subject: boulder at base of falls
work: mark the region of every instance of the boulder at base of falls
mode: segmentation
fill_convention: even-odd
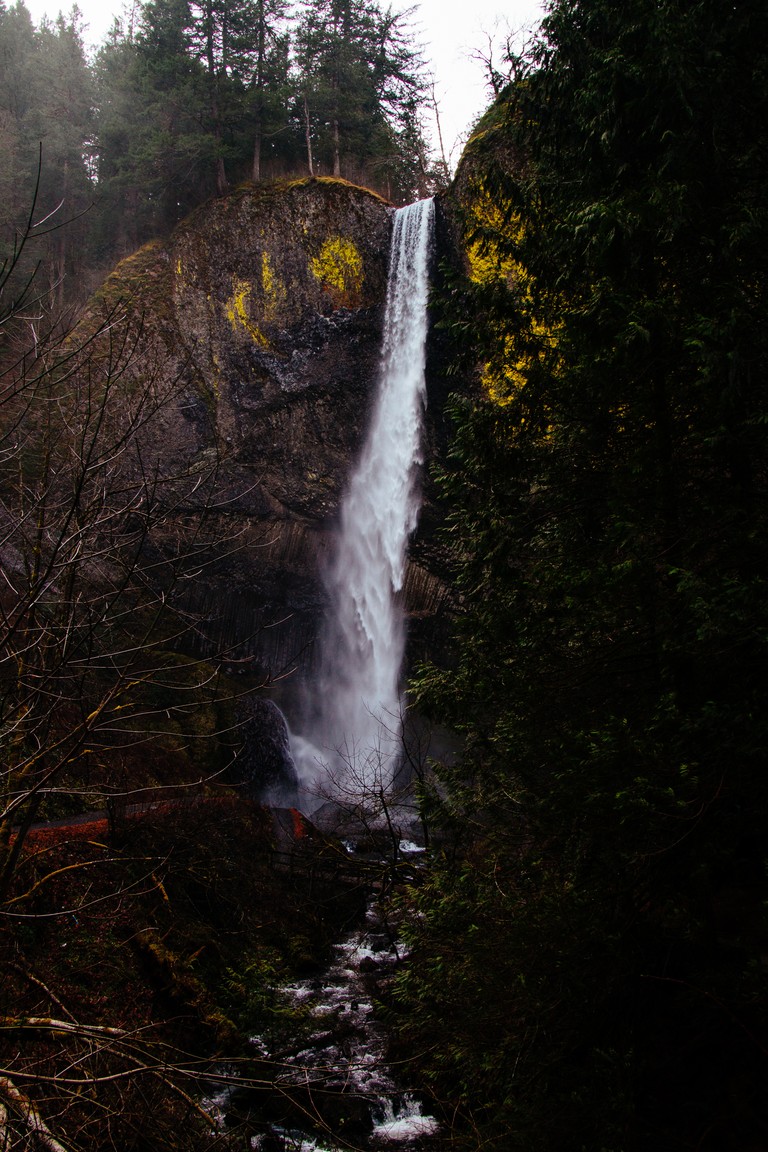
[[[227,782],[237,786],[247,798],[271,805],[289,807],[296,803],[298,780],[293,759],[291,755],[288,729],[283,714],[274,702],[262,696],[246,696],[238,705],[238,732],[241,742],[236,757],[227,770]]]

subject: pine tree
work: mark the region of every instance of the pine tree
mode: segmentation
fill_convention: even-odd
[[[60,15],[54,24],[43,24],[38,34],[39,94],[34,116],[28,118],[28,131],[42,143],[41,192],[38,203],[38,213],[56,212],[52,220],[56,225],[48,240],[49,298],[55,312],[62,312],[67,294],[73,295],[74,285],[67,285],[67,279],[79,280],[87,267],[91,255],[89,242],[91,227],[90,215],[94,199],[94,95],[92,77],[87,65],[81,30],[76,12],[69,20]]]
[[[208,121],[213,139],[213,157],[216,168],[216,185],[219,195],[224,195],[229,186],[226,170],[227,139],[229,126],[237,114],[241,75],[247,67],[250,53],[250,37],[246,38],[246,29],[250,30],[255,17],[254,7],[250,0],[191,0],[190,7],[189,46],[192,56],[202,64],[206,97]]]
[[[135,213],[135,227],[129,222],[125,234],[134,231],[138,242],[166,233],[192,208],[216,190],[217,147],[208,112],[208,96],[204,67],[193,55],[190,43],[191,14],[186,0],[155,0],[143,6],[137,26],[126,34],[119,25],[96,59],[100,82],[100,190],[130,216]]]
[[[306,134],[308,166],[312,174],[317,161],[334,175],[348,174],[359,179],[369,172],[380,176],[389,170],[391,190],[409,199],[419,178],[418,168],[424,152],[419,117],[425,94],[421,57],[407,26],[407,14],[384,13],[372,0],[313,0],[303,8],[296,34],[296,60]],[[393,177],[398,163],[404,163],[407,171],[395,187]]]
[[[23,228],[32,204],[36,222],[48,217],[47,238],[43,243],[39,229],[34,247],[36,258],[45,262],[48,303],[57,310],[62,306],[66,289],[75,291],[88,254],[88,223],[86,216],[93,198],[93,93],[77,12],[68,20],[60,16],[54,24],[46,21],[36,30],[23,3],[0,9],[0,105],[3,111],[0,144],[2,150],[3,226],[11,247],[14,233]]]
[[[121,20],[116,19],[105,41],[95,55],[93,67],[97,107],[97,143],[98,214],[95,227],[97,249],[104,262],[123,257],[138,247],[144,237],[144,194],[141,186],[135,146],[141,134],[146,112],[138,99],[136,43],[131,31],[126,31]]]
[[[288,0],[254,0],[252,33],[254,40],[247,89],[247,100],[252,119],[253,145],[252,178],[255,183],[261,181],[265,142],[269,141],[274,152],[275,139],[282,137],[283,146],[288,143],[290,90],[289,73],[289,37],[287,29]]]
[[[12,249],[14,230],[18,227],[31,202],[34,185],[37,150],[29,139],[26,125],[37,87],[37,71],[35,66],[36,40],[35,31],[29,12],[23,4],[16,4],[9,8],[3,2],[0,8],[0,106],[2,113],[0,124],[0,145],[2,160],[0,171],[3,238],[7,251]]]

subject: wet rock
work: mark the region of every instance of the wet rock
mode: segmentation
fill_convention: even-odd
[[[110,315],[113,347],[125,326],[128,346],[136,342],[124,379],[125,388],[146,388],[163,399],[141,433],[142,466],[167,478],[195,472],[200,484],[185,488],[176,513],[165,520],[166,539],[155,541],[173,554],[203,508],[212,543],[204,578],[190,583],[182,608],[199,621],[197,655],[228,650],[236,662],[251,659],[254,672],[271,680],[313,670],[316,634],[325,606],[322,571],[333,545],[340,498],[364,435],[378,372],[392,214],[390,206],[374,193],[339,180],[315,179],[246,187],[199,207],[166,242],[149,245],[120,264],[91,303],[82,324],[82,335]],[[432,574],[432,560],[418,559],[407,582],[407,607],[420,636],[424,619],[439,615],[446,598],[446,582]],[[226,542],[226,559],[215,560]]]
[[[170,479],[192,471],[199,479],[197,487],[186,485],[177,513],[165,520],[167,550],[177,549],[200,511],[206,508],[207,536],[226,545],[226,559],[217,563],[212,547],[205,577],[188,590],[184,608],[199,618],[202,650],[231,649],[237,659],[257,656],[259,670],[273,678],[311,659],[313,633],[323,609],[320,571],[346,479],[361,442],[377,373],[387,274],[392,209],[380,196],[342,181],[317,179],[245,187],[200,207],[185,220],[167,242],[152,244],[120,263],[93,299],[79,329],[83,339],[109,316],[112,337],[96,344],[94,355],[108,357],[123,330],[132,353],[122,381],[126,389],[147,388],[162,400],[140,433],[142,466]]]
[[[288,729],[283,714],[274,702],[264,697],[256,696],[243,699],[239,705],[239,735],[241,740],[236,757],[228,769],[228,782],[240,787],[247,798],[271,805],[290,805],[295,803],[298,781],[290,749]]]

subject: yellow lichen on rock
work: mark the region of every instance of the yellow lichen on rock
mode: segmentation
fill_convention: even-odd
[[[336,306],[354,306],[358,303],[363,277],[363,263],[362,258],[356,247],[351,241],[339,236],[330,236],[324,242],[318,255],[310,260],[310,269],[313,275],[329,293]]]
[[[213,372],[211,378],[211,388],[213,396],[218,399],[220,392],[222,371],[220,358],[217,352],[213,352],[212,359]]]
[[[246,281],[233,276],[233,293],[225,305],[225,311],[233,331],[241,327],[248,333],[254,342],[264,346],[268,345],[268,341],[256,324],[251,320],[248,307],[252,292],[252,285]]]
[[[262,253],[262,282],[265,298],[269,298],[274,295],[275,285],[275,276],[269,255],[266,251]]]
[[[474,220],[473,237],[465,246],[470,280],[477,284],[499,284],[510,294],[512,307],[518,316],[514,334],[499,328],[496,352],[483,366],[481,376],[482,382],[492,400],[501,405],[509,403],[525,386],[532,367],[546,349],[556,348],[556,334],[547,330],[536,314],[530,274],[509,252],[522,240],[522,226],[517,215],[491,195],[479,182],[472,189],[470,212]]]

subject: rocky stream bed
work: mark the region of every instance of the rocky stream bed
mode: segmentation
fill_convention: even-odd
[[[363,923],[334,946],[334,958],[324,972],[283,986],[279,992],[305,1022],[301,1045],[274,1050],[258,1035],[251,1040],[258,1055],[281,1066],[268,1098],[250,1088],[234,1086],[218,1097],[216,1104],[224,1126],[244,1128],[249,1134],[250,1148],[262,1152],[341,1152],[347,1150],[399,1149],[405,1152],[438,1147],[439,1122],[425,1111],[417,1096],[401,1087],[386,1061],[386,1032],[374,1013],[374,999],[388,984],[405,953],[388,920],[375,902],[370,904]],[[405,854],[420,851],[407,842],[402,846]]]

